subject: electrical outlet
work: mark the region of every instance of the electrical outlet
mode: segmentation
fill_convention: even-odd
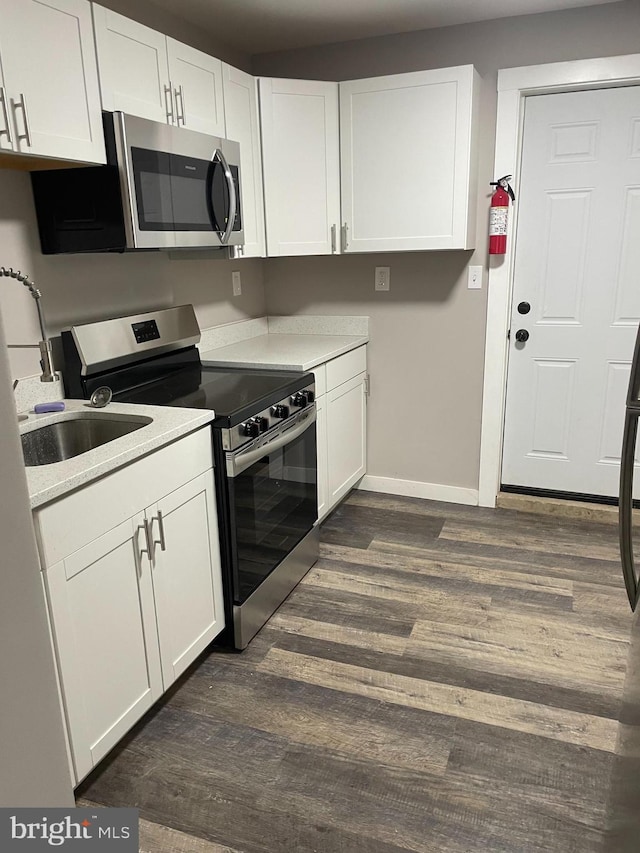
[[[390,267],[375,267],[375,291],[390,291]]]
[[[468,289],[482,289],[483,268],[481,265],[468,266]]]
[[[241,276],[240,271],[232,271],[232,278],[233,296],[240,296],[242,291],[241,290]]]

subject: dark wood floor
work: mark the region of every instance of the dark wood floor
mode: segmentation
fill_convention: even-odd
[[[141,808],[141,850],[167,853],[338,853],[594,853],[600,849],[607,791],[616,739],[631,621],[621,582],[615,526],[354,492],[323,526],[321,559],[243,654],[212,651],[100,767],[78,793],[84,802]]]

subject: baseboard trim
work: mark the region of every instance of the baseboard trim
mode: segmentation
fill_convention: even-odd
[[[365,475],[359,483],[356,488],[362,490],[412,497],[476,506],[479,500],[478,490],[461,487],[384,477]]]

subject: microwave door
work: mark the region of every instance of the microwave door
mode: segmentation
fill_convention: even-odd
[[[135,118],[116,112],[114,116],[114,131],[123,200],[124,220],[127,248],[136,249],[175,248],[173,204],[172,200],[170,150],[171,143],[170,128],[157,123]]]

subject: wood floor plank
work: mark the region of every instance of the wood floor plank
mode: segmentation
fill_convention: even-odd
[[[478,567],[469,562],[454,562],[441,555],[437,558],[426,556],[423,549],[407,546],[395,546],[390,550],[387,543],[374,541],[364,557],[359,549],[354,549],[347,545],[322,544],[322,564],[331,563],[330,569],[341,571],[341,566],[351,563],[369,568],[389,569],[423,576],[486,586],[507,587],[529,591],[539,591],[554,595],[572,596],[573,582],[566,579],[507,570],[501,566],[486,566]]]
[[[372,539],[378,536],[383,529],[388,542],[403,542],[419,546],[437,539],[445,520],[441,517],[425,515],[417,517],[409,513],[373,507],[360,507],[354,504],[346,503],[340,506],[328,519],[322,527],[322,541],[343,541],[346,534],[354,547],[367,548]]]
[[[261,671],[305,681],[339,690],[438,713],[445,714],[587,746],[610,752],[615,749],[617,726],[615,722],[598,717],[566,711],[500,696],[491,695],[462,688],[335,663],[272,648],[258,666]]]
[[[420,549],[423,556],[435,559],[444,558],[467,565],[493,568],[500,567],[526,574],[532,572],[537,575],[541,575],[573,581],[579,581],[614,588],[623,588],[623,583],[619,560],[606,560],[588,556],[580,557],[554,552],[550,546],[548,551],[529,550],[502,543],[497,545],[473,542],[456,539],[440,538],[434,542]],[[409,551],[416,553],[417,549],[409,545],[387,543],[381,540],[375,540],[372,544],[376,551],[405,553]]]
[[[264,631],[274,638],[271,647],[373,670],[456,686],[484,693],[499,695],[560,709],[617,720],[620,713],[620,693],[612,695],[609,691],[584,685],[580,687],[548,684],[525,678],[520,672],[515,676],[492,673],[466,666],[463,661],[453,663],[449,661],[442,662],[424,657],[416,658],[406,653],[401,656],[356,647],[340,643],[338,635],[333,641],[326,641],[320,645],[312,639],[299,634],[279,633],[270,627]]]
[[[556,529],[552,537],[545,531],[536,526],[533,530],[525,531],[521,527],[496,529],[488,526],[466,525],[456,520],[447,520],[443,526],[439,536],[440,539],[469,542],[479,544],[517,547],[524,550],[548,552],[551,548],[556,553],[570,556],[585,557],[614,561],[619,560],[619,548],[616,529],[608,530],[606,535],[584,537],[582,540],[574,534],[564,535]]]
[[[401,637],[409,637],[416,619],[420,614],[420,607],[415,601],[400,597],[393,600],[385,597],[365,596],[342,587],[320,587],[313,584],[313,577],[308,574],[303,583],[299,585],[286,602],[285,611],[301,618],[315,619],[326,623]]]
[[[595,635],[576,624],[567,625],[549,624],[547,617],[500,612],[492,610],[484,626],[417,621],[406,651],[415,657],[461,664],[487,672],[521,677],[548,684],[604,689],[616,696],[622,696],[628,649],[628,643]]]
[[[445,587],[453,585],[454,589],[438,588],[419,576],[385,570],[375,571],[371,567],[347,565],[340,571],[336,571],[336,565],[325,568],[326,563],[322,562],[312,569],[305,580],[305,586],[333,590],[341,595],[348,593],[361,598],[360,606],[367,606],[370,599],[381,599],[385,602],[404,603],[407,607],[406,613],[413,621],[420,615],[427,619],[440,620],[464,613],[468,623],[480,624],[486,621],[491,599],[486,590],[466,592],[453,582],[445,581]]]
[[[364,697],[335,691],[285,678],[254,671],[229,672],[207,666],[201,668],[171,700],[172,708],[200,714],[220,722],[249,727],[285,738],[290,742],[320,747],[369,761],[373,764],[395,766],[441,774],[447,766],[450,746],[456,723],[452,717],[431,714],[392,704],[381,710],[378,702]]]

